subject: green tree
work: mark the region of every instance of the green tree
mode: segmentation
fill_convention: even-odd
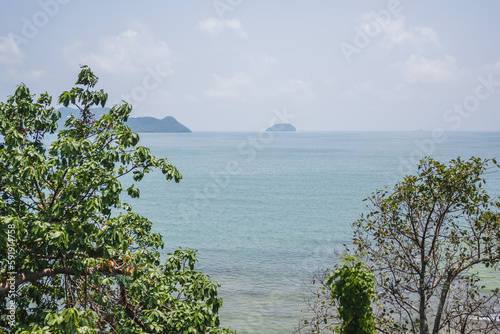
[[[375,333],[375,324],[373,315],[372,302],[375,298],[374,277],[373,273],[365,267],[359,259],[352,257],[348,257],[343,262],[328,279],[326,284],[330,286],[332,298],[338,301],[338,315],[342,322],[339,331],[342,334],[371,334]]]
[[[421,161],[416,175],[407,176],[390,190],[378,190],[369,198],[368,213],[354,223],[354,256],[358,256],[375,276],[375,290],[377,294],[377,303],[374,307],[375,326],[378,333],[434,333],[498,333],[500,329],[499,317],[500,293],[498,286],[487,288],[482,284],[480,271],[497,271],[500,260],[500,202],[498,197],[491,198],[484,188],[485,180],[483,176],[487,170],[498,166],[495,160],[483,160],[475,157],[465,162],[459,158],[443,165],[429,157]],[[329,291],[329,278],[331,274],[328,269],[313,280],[320,288],[311,288],[312,298],[309,302],[309,307],[313,312],[312,318],[301,322],[298,327],[309,328],[312,333],[332,331],[341,323],[341,307],[334,297],[340,294],[336,291]],[[346,272],[346,280],[354,280],[357,274]],[[350,307],[356,307],[355,301],[350,301]],[[321,328],[309,324],[322,324]]]
[[[87,66],[83,65],[75,87],[61,94],[58,101],[61,105],[77,107],[81,113],[66,120],[64,129],[56,130],[60,113],[51,107],[51,97],[44,93],[36,100],[25,85],[21,85],[0,107],[0,329],[21,333],[86,333],[109,332],[134,333],[225,333],[230,331],[220,327],[218,312],[223,300],[216,294],[218,285],[206,275],[195,270],[195,250],[178,249],[161,265],[159,250],[164,246],[160,235],[151,232],[152,224],[148,219],[133,212],[131,206],[120,199],[124,190],[134,199],[140,196],[139,190],[132,184],[125,190],[120,179],[129,174],[136,183],[154,169],[160,170],[168,181],[181,179],[181,174],[164,158],[156,158],[148,148],[138,146],[139,136],[125,124],[132,108],[128,103],[117,105],[96,120],[90,107],[105,106],[108,94],[94,89],[98,79]],[[43,136],[57,134],[50,143]]]
[[[429,333],[437,334],[445,331],[463,333],[498,331],[500,324],[492,320],[498,303],[498,289],[489,293],[482,293],[484,287],[480,286],[476,267],[485,266],[497,270],[500,259],[500,203],[497,198],[491,198],[483,187],[485,182],[483,175],[491,162],[496,166],[496,161],[473,158],[466,162],[459,158],[446,165],[427,157],[419,164],[417,176],[407,176],[391,190],[377,191],[369,200],[370,213],[354,223],[355,230],[354,241],[358,253],[366,254],[365,259],[377,277],[380,305],[379,317],[386,320],[386,324],[394,321],[391,327],[394,332]]]
[[[348,334],[375,334],[375,324],[372,305],[376,298],[373,273],[356,257],[344,255],[345,259],[339,264],[334,267],[335,271],[327,270],[315,275],[312,286],[320,286],[315,288],[308,286],[313,297],[307,301],[310,309],[314,315],[307,319],[301,320],[296,333],[322,333],[326,332]]]

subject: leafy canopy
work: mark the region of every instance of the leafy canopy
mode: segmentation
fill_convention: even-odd
[[[56,129],[61,114],[51,106],[51,97],[44,93],[37,100],[25,85],[20,85],[6,103],[0,103],[0,255],[0,329],[21,333],[87,333],[110,332],[133,333],[218,333],[230,331],[220,328],[218,312],[223,300],[217,295],[217,284],[204,274],[195,270],[195,250],[178,249],[161,265],[159,250],[164,246],[161,235],[151,232],[152,222],[132,211],[132,207],[120,200],[124,191],[132,198],[139,198],[140,192],[134,185],[153,169],[161,170],[167,181],[179,182],[183,176],[164,158],[156,158],[147,147],[138,146],[139,136],[131,131],[126,122],[132,109],[128,103],[116,105],[96,120],[90,108],[106,105],[108,95],[102,90],[93,90],[99,80],[87,65],[82,67],[75,87],[61,94],[58,101],[61,105],[76,107],[81,114],[67,118],[64,129]],[[125,190],[120,180],[126,175],[131,175],[134,182]]]
[[[366,254],[365,259],[376,275],[381,295],[382,310],[398,315],[399,322],[395,324],[395,332],[408,331],[414,333],[438,333],[446,329],[461,332],[475,332],[485,333],[491,330],[498,330],[498,322],[478,320],[493,317],[495,305],[498,301],[498,290],[490,293],[480,293],[482,287],[475,269],[484,266],[496,269],[500,260],[500,204],[497,198],[491,198],[483,186],[486,182],[483,175],[492,164],[496,167],[496,161],[475,158],[465,161],[459,158],[444,164],[427,157],[421,161],[416,175],[407,176],[394,187],[393,191],[377,191],[369,200],[370,213],[354,224],[356,230],[354,240],[359,252]]]
[[[484,160],[473,157],[467,161],[458,158],[444,164],[427,157],[420,162],[416,175],[408,175],[391,189],[378,190],[367,199],[369,212],[354,223],[354,256],[360,258],[366,269],[373,273],[378,302],[374,305],[375,327],[379,333],[498,333],[500,329],[498,318],[498,306],[500,302],[500,289],[486,289],[481,282],[480,272],[497,270],[500,262],[500,202],[498,197],[491,197],[484,188],[485,180],[484,175],[489,169],[498,167],[496,160]],[[368,310],[368,299],[355,300],[353,292],[359,283],[360,273],[346,267],[334,274],[338,279],[330,292],[323,289],[331,283],[325,275],[319,277],[319,282],[324,288],[312,291],[317,300],[309,306],[314,312],[313,319],[299,324],[300,330],[312,324],[325,323],[320,329],[312,328],[315,333],[331,330],[339,322],[344,326],[350,323],[349,317],[358,313],[358,306]],[[364,282],[368,282],[369,273],[363,270]]]

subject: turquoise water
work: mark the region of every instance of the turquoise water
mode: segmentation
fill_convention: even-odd
[[[159,173],[152,173],[139,184],[141,199],[133,202],[134,209],[152,220],[156,231],[164,236],[165,246],[164,255],[180,246],[198,249],[199,267],[223,286],[218,290],[225,301],[221,313],[223,324],[244,333],[292,333],[302,315],[300,311],[305,308],[303,282],[310,279],[315,270],[335,266],[344,244],[349,244],[352,232],[351,225],[365,210],[364,199],[377,189],[393,184],[405,174],[415,171],[416,161],[427,154],[443,162],[459,156],[466,158],[476,156],[487,158],[500,157],[500,133],[448,133],[444,139],[426,132],[326,133],[203,133],[181,134],[141,134],[141,145],[150,147],[157,156],[166,156],[180,170],[184,178],[179,184],[165,184]],[[500,195],[500,173],[488,174],[488,188],[492,194]]]

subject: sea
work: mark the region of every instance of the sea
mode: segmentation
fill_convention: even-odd
[[[150,173],[138,185],[141,191],[140,200],[123,200],[132,204],[135,211],[149,218],[154,224],[153,231],[162,234],[165,245],[161,255],[164,259],[178,247],[196,249],[199,262],[196,267],[220,284],[219,294],[224,300],[220,313],[222,325],[242,333],[278,334],[294,332],[307,307],[305,300],[309,296],[307,289],[314,274],[328,268],[333,268],[339,261],[339,256],[352,242],[352,223],[369,210],[363,200],[379,189],[390,188],[406,175],[416,173],[418,161],[427,155],[444,163],[459,157],[500,158],[500,132],[420,132],[362,132],[224,133],[140,134],[140,145],[149,147],[157,157],[166,157],[184,175],[180,183],[164,183],[164,177],[158,171]],[[487,181],[486,188],[492,197],[500,195],[500,172],[492,168],[485,176]],[[498,282],[498,277],[490,276],[486,280]]]

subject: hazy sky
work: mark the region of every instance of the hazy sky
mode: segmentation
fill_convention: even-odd
[[[314,131],[361,130],[499,130],[500,121],[500,0],[468,1],[399,0],[394,1],[278,0],[173,0],[151,1],[3,0],[0,15],[0,100],[4,101],[22,81],[35,93],[47,92],[56,98],[61,92],[73,87],[80,64],[88,64],[100,78],[99,88],[109,92],[111,104],[125,99],[134,105],[133,116],[173,116],[194,131],[259,131],[277,119],[274,113],[286,110],[290,120],[299,130]]]

